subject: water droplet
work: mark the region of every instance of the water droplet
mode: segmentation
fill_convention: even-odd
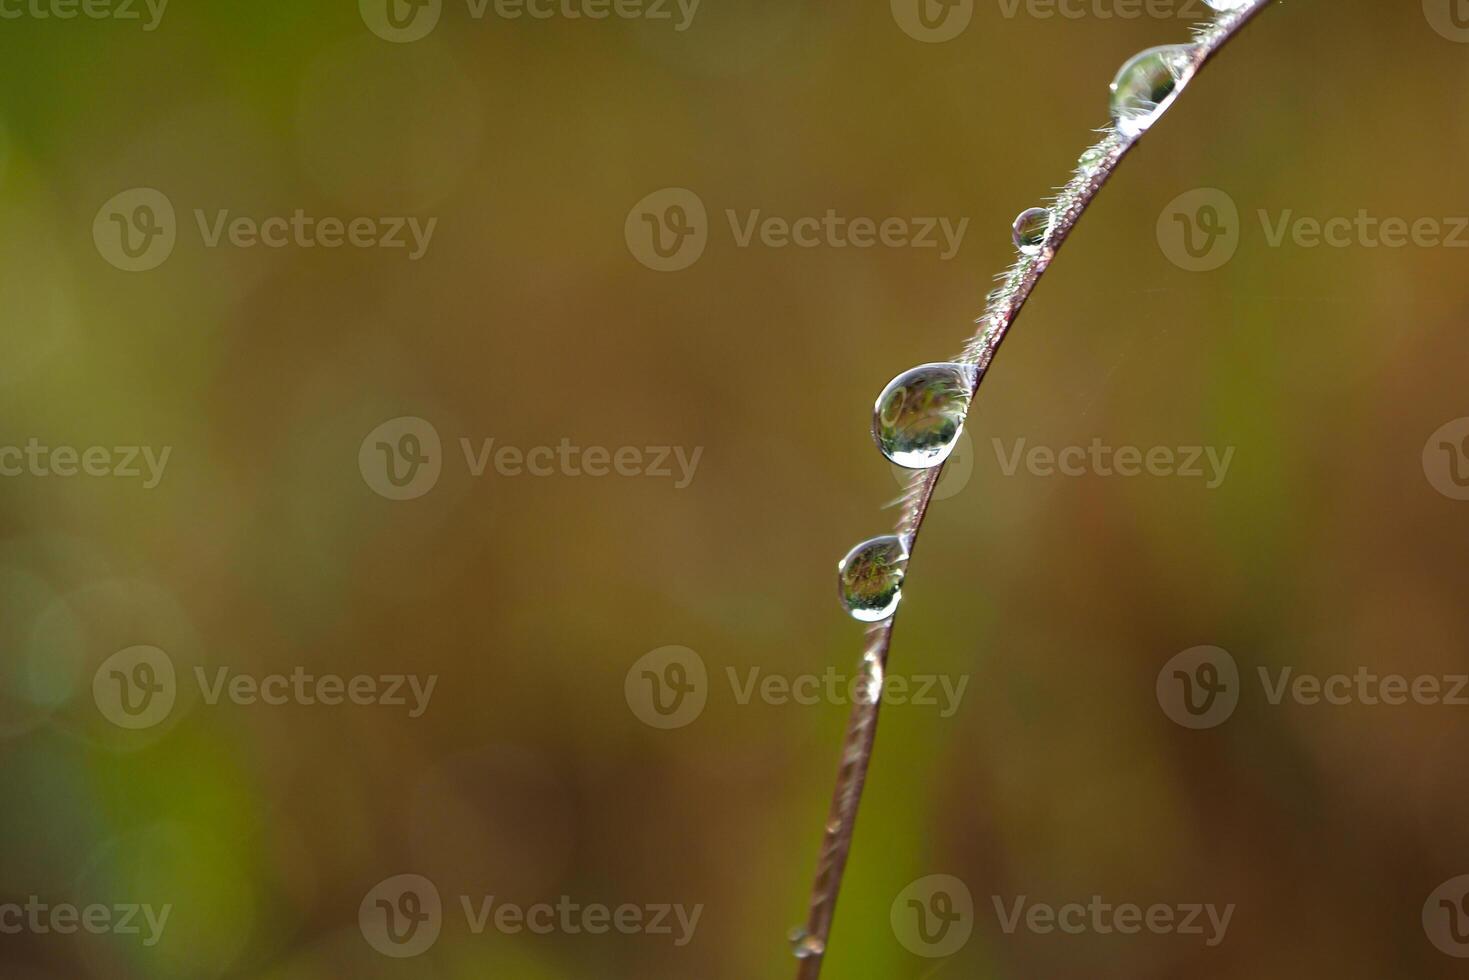
[[[839,562],[839,596],[852,617],[862,622],[877,622],[892,616],[901,600],[901,585],[905,575],[909,549],[901,538],[889,535],[871,539],[856,546]]]
[[[794,956],[798,959],[806,959],[824,953],[824,945],[819,938],[807,934],[805,929],[798,927],[790,931],[789,936]]]
[[[1129,139],[1134,138],[1149,128],[1168,108],[1192,76],[1192,45],[1171,45],[1146,49],[1124,64],[1111,84],[1111,113],[1120,132]]]
[[[1031,255],[1039,253],[1049,237],[1052,225],[1052,213],[1046,208],[1029,208],[1021,213],[1015,220],[1012,227],[1012,237],[1018,249],[1024,254]]]
[[[874,410],[873,433],[879,449],[891,462],[909,469],[927,469],[941,464],[952,453],[963,426],[977,374],[975,366],[949,362],[924,364],[905,372],[891,381],[878,397]]]
[[[1089,169],[1095,166],[1102,161],[1105,156],[1105,150],[1099,146],[1094,146],[1083,152],[1079,159],[1079,165],[1081,169]]]
[[[1255,0],[1204,0],[1205,3],[1216,11],[1226,12],[1230,12],[1242,9],[1251,5]]]

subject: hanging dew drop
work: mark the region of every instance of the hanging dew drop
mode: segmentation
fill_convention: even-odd
[[[1192,75],[1192,45],[1172,45],[1146,49],[1124,64],[1111,84],[1111,113],[1121,134],[1131,140],[1146,131],[1169,107]]]
[[[1049,238],[1052,226],[1052,213],[1046,208],[1031,208],[1022,212],[1015,220],[1012,227],[1012,237],[1018,249],[1024,254],[1034,255],[1040,252]]]
[[[901,587],[906,571],[908,548],[901,538],[889,535],[871,539],[856,546],[838,564],[839,596],[851,616],[861,622],[878,622],[892,616],[901,600]]]
[[[808,935],[804,929],[798,927],[790,932],[789,936],[794,956],[798,959],[806,959],[823,954],[825,949],[824,945],[819,938]]]
[[[891,381],[878,397],[874,409],[873,434],[879,449],[894,464],[910,469],[925,469],[941,464],[952,453],[962,429],[977,376],[977,367],[951,362],[941,362],[922,365],[905,372]]]

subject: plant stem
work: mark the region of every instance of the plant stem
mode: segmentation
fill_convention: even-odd
[[[844,738],[834,795],[824,830],[806,926],[797,948],[801,955],[796,980],[816,980],[820,975],[874,745],[881,704],[881,694],[895,623],[895,616],[867,628],[861,668],[862,688],[871,696],[855,698]],[[1052,208],[1052,229],[1045,247],[1034,255],[1022,255],[1001,279],[1001,284],[988,298],[985,314],[976,321],[980,326],[957,360],[979,367],[970,394],[972,398],[1015,319],[1053,258],[1120,161],[1142,136],[1128,138],[1111,128],[1089,153],[1095,154],[1059,192]],[[1224,14],[1200,29],[1192,55],[1179,84],[1184,87],[1271,0],[1252,0],[1248,7]],[[908,543],[910,561],[942,467],[915,473],[901,498],[896,533]]]

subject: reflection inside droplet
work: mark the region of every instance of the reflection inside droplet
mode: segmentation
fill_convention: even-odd
[[[1015,244],[1023,254],[1038,254],[1046,243],[1050,235],[1052,224],[1052,213],[1048,208],[1032,207],[1019,214],[1012,225],[1012,237]]]
[[[1193,45],[1171,45],[1147,49],[1132,58],[1124,64],[1111,84],[1111,113],[1120,132],[1131,140],[1147,130],[1168,108],[1191,77]]]
[[[851,616],[861,622],[877,622],[887,618],[894,613],[901,599],[901,585],[905,575],[909,549],[901,538],[890,535],[871,539],[856,546],[839,562],[839,596]]]
[[[890,382],[878,397],[874,410],[873,434],[879,448],[892,463],[911,469],[924,469],[939,465],[949,456],[962,429],[977,375],[977,367],[948,361],[923,365],[905,372]]]

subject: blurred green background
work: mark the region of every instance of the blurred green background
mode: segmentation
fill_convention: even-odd
[[[158,21],[40,17],[16,3],[0,22],[0,445],[172,447],[162,480],[18,473],[0,481],[0,902],[170,904],[160,942],[129,935],[0,933],[0,973],[15,978],[739,978],[792,974],[786,931],[803,918],[847,707],[739,697],[729,679],[852,671],[862,635],[834,601],[833,562],[859,539],[889,530],[898,483],[868,434],[871,399],[902,368],[956,354],[1011,251],[1009,221],[1060,183],[1107,113],[1107,81],[1136,50],[1187,39],[1188,16],[1123,17],[1098,0],[1075,19],[976,0],[963,31],[939,44],[911,37],[887,3],[703,0],[691,19],[481,17],[448,0],[425,37],[390,41],[373,4],[171,2]],[[1044,280],[984,384],[968,425],[973,472],[933,509],[909,577],[890,670],[968,684],[951,714],[916,703],[886,710],[825,975],[833,978],[1455,976],[1462,968],[1424,935],[1424,900],[1469,866],[1464,710],[1452,706],[1270,705],[1255,671],[1469,673],[1468,503],[1436,491],[1422,453],[1439,426],[1467,414],[1466,252],[1449,247],[1272,246],[1256,213],[1446,219],[1467,213],[1469,51],[1414,4],[1276,3],[1210,66],[1121,168]],[[993,899],[1057,903],[1234,903],[1228,938],[1005,932]],[[249,674],[437,675],[426,712],[382,705],[207,703],[194,668]],[[458,896],[503,902],[703,906],[695,935],[473,932]],[[195,217],[294,215],[436,220],[428,249],[210,246]],[[968,219],[957,249],[741,246],[727,215]],[[998,457],[1022,439],[1032,446],[1234,447],[1227,478],[1005,475]],[[471,473],[460,444],[678,448],[702,453],[688,486],[657,476]],[[1203,643],[1230,651],[1244,678],[1238,711],[1222,726],[1196,732],[1170,722],[1154,691],[1160,668]],[[434,881],[446,908],[441,936],[421,956],[391,959],[366,942],[358,907],[381,880],[412,872]],[[139,645],[163,649],[177,669],[177,703],[161,724],[128,731],[105,718],[93,685],[109,656]],[[974,895],[973,936],[949,959],[918,956],[894,928],[893,903],[913,880],[956,875]],[[1239,208],[1238,251],[1216,270],[1186,272],[1159,245],[1169,203],[1194,188],[1219,188]],[[442,441],[437,483],[412,501],[378,493],[358,453],[374,428],[405,415],[428,421]],[[639,658],[676,644],[707,666],[707,706],[680,728],[646,725],[632,705]],[[658,272],[639,260],[637,203],[665,188],[689,189],[707,210],[705,252],[684,269]],[[99,246],[116,194],[155,188],[176,211],[174,248],[154,269],[125,272]]]

